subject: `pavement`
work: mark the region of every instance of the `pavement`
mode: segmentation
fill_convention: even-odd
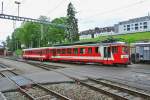
[[[21,63],[23,62],[7,61],[6,60],[2,62],[6,64],[13,63],[13,66],[18,65],[18,62],[20,65],[24,65],[24,67],[23,67],[25,70],[22,75],[23,76],[33,80],[36,82],[41,83],[47,84],[50,83],[64,82],[68,82],[72,81],[72,80],[65,76],[61,74],[60,73],[83,80],[84,80],[88,77],[90,77],[98,79],[106,79],[110,80],[124,84],[141,89],[143,89],[147,91],[150,91],[150,65],[142,64],[133,64],[126,68],[121,67],[103,66],[90,64],[86,65],[67,64],[63,63],[49,63],[51,66],[51,64],[59,66],[63,65],[67,68],[59,69],[54,70],[56,71],[45,71],[43,70],[27,64]],[[4,91],[6,90],[15,88],[15,86],[10,82],[4,78],[2,79],[0,79],[0,91]],[[21,81],[24,82],[20,84],[26,85],[24,84],[28,84],[31,82],[24,81],[26,82]],[[19,77],[14,77],[12,78],[16,81],[18,81]],[[23,71],[21,66],[19,69]],[[25,72],[29,70],[29,72]],[[1,57],[0,59],[1,61]],[[46,63],[48,63],[47,61]],[[17,68],[16,66],[15,68]]]

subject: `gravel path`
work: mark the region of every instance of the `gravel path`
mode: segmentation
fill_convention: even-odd
[[[84,86],[78,84],[70,83],[63,83],[59,84],[47,85],[44,86],[50,89],[58,92],[72,99],[73,100],[113,100],[113,99],[107,96],[102,94],[99,92],[94,91]]]
[[[28,98],[24,96],[19,92],[15,91],[17,92],[10,92],[4,93],[4,96],[8,97],[7,98],[7,100],[30,100]]]

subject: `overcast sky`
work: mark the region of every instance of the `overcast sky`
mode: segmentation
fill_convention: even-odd
[[[66,16],[66,12],[68,3],[71,2],[72,2],[77,12],[76,17],[78,18],[79,22],[79,31],[85,30],[87,29],[91,29],[95,27],[100,27],[111,26],[114,24],[118,23],[119,21],[123,21],[129,19],[138,17],[147,16],[150,11],[150,0],[17,0],[21,2],[20,9],[20,16],[32,18],[39,18],[40,15],[44,15],[50,18],[51,20],[57,17],[59,17]],[[8,20],[0,19],[0,41],[5,40],[9,34],[10,36],[14,29],[13,26],[13,22]],[[15,0],[0,0],[0,5],[2,1],[4,2],[4,13],[6,14],[13,15],[17,15],[17,6],[14,2]],[[21,22],[16,22],[16,27],[19,27],[20,23]],[[0,6],[0,12],[1,10],[1,4]]]

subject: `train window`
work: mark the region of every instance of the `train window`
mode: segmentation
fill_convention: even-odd
[[[46,51],[47,55],[49,52],[48,48]]]
[[[128,48],[126,47],[122,47],[122,51],[125,53],[128,53]]]
[[[99,53],[99,48],[97,46],[95,49],[95,53]]]
[[[78,54],[78,48],[74,48],[74,54]]]
[[[56,52],[56,49],[53,49],[53,53],[55,56]]]
[[[51,55],[53,52],[52,48],[50,51]]]
[[[68,48],[67,51],[68,54],[71,54],[71,48]]]
[[[118,52],[118,48],[114,46],[112,48],[112,53],[117,53]]]
[[[65,49],[62,49],[62,54],[65,54],[66,53]]]
[[[110,47],[104,47],[104,58],[108,58],[111,57]]]
[[[84,54],[85,52],[85,48],[80,48],[80,54]]]
[[[57,49],[57,54],[60,54],[60,49]]]
[[[88,54],[92,54],[92,48],[88,48]]]

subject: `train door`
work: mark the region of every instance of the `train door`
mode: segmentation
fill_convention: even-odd
[[[104,57],[103,57],[105,62],[106,62],[107,65],[109,61],[109,60],[111,57],[111,48],[109,47],[104,47]]]

